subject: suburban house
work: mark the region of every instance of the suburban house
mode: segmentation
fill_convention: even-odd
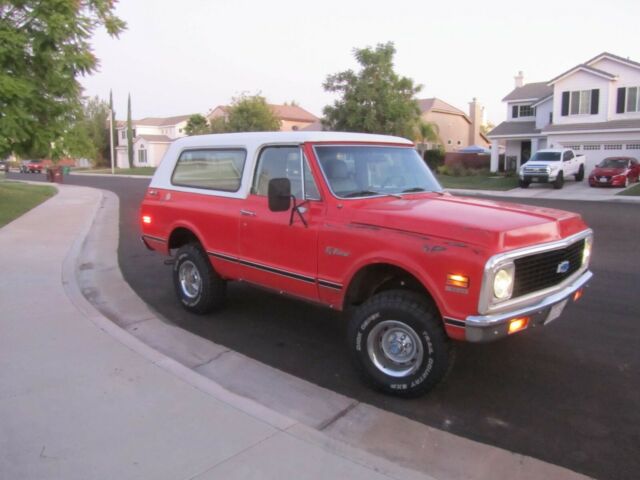
[[[640,157],[640,63],[609,53],[605,52],[585,62],[577,65],[548,81],[525,84],[521,71],[515,78],[515,89],[502,99],[507,105],[507,119],[487,134],[492,144],[491,170],[496,172],[499,168],[498,144],[505,144],[505,168],[517,168],[536,151],[543,148],[571,148],[587,157],[587,174],[605,157],[623,155]]]
[[[319,118],[300,107],[296,105],[280,105],[268,104],[274,114],[281,122],[281,131],[290,131],[303,130],[311,126],[318,126],[318,130],[322,129],[319,123]],[[218,106],[210,110],[206,117],[210,121],[216,118],[223,117],[227,117],[229,106]]]
[[[483,119],[483,108],[475,97],[469,104],[469,115],[457,108],[435,97],[418,100],[422,120],[433,123],[437,125],[441,144],[447,152],[451,152],[474,145],[488,147],[489,141],[480,130]],[[427,148],[435,148],[438,143],[428,144]]]
[[[179,116],[162,118],[150,117],[133,121],[133,137],[134,167],[147,166],[154,167],[159,164],[170,143],[175,139],[186,136],[185,128],[191,114]],[[126,122],[117,122],[117,142],[115,138],[113,143],[117,143],[116,151],[117,168],[128,168],[127,127]]]

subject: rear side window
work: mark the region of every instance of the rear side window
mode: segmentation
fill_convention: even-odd
[[[190,150],[182,152],[178,160],[171,180],[174,185],[232,192],[239,191],[246,158],[246,151],[242,149],[220,149],[208,150]]]

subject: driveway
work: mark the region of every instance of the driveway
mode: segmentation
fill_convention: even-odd
[[[590,187],[587,181],[578,182],[567,180],[562,189],[557,190],[548,184],[531,184],[529,188],[517,188],[507,191],[496,192],[490,191],[447,189],[454,193],[459,193],[467,195],[496,196],[514,198],[512,199],[525,198],[546,199],[569,200],[592,201],[600,201],[607,200],[619,202],[635,202],[640,201],[640,197],[631,197],[615,196],[624,189],[607,187],[595,188]],[[632,184],[631,188],[636,184]]]

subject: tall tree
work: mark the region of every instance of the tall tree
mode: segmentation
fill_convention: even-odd
[[[199,114],[195,114],[190,116],[185,127],[185,133],[190,136],[193,135],[200,135],[210,133],[210,128],[208,124],[207,120],[203,115]]]
[[[397,75],[393,68],[393,57],[396,51],[393,42],[384,44],[379,44],[373,49],[369,47],[355,50],[355,57],[361,68],[359,72],[349,70],[328,76],[323,86],[326,91],[339,94],[339,98],[330,106],[326,106],[323,111],[324,115],[323,124],[331,130],[387,134],[397,135],[412,138],[420,113],[415,95],[421,90],[421,85],[415,85],[412,79]]]
[[[90,40],[96,28],[104,26],[110,35],[116,36],[127,27],[125,23],[114,14],[116,0],[5,0],[0,3],[0,111],[0,157],[9,153],[46,155],[51,153],[51,145],[58,143],[69,124],[73,122],[80,106],[81,87],[77,79],[79,75],[89,75],[98,67],[98,60],[91,51]]]
[[[426,143],[442,143],[439,136],[439,130],[438,125],[432,122],[419,121],[416,128],[415,137],[418,142],[418,148],[422,157],[424,157],[424,153],[426,149]]]
[[[108,104],[97,97],[85,99],[81,110],[77,112],[75,120],[66,131],[60,142],[56,143],[60,145],[60,155],[88,159],[95,165],[107,165],[108,151],[108,141],[109,130],[107,121],[109,113]]]
[[[265,98],[259,95],[249,96],[244,94],[238,97],[234,97],[231,105],[228,110],[228,115],[225,123],[227,131],[233,132],[252,131],[279,131],[282,122],[276,116],[273,111],[269,106]]]
[[[134,168],[134,160],[133,139],[134,135],[133,134],[132,118],[131,111],[131,97],[130,92],[128,96],[127,117],[127,147],[129,168]]]

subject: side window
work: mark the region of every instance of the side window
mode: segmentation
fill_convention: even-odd
[[[267,196],[269,181],[274,178],[288,178],[291,183],[291,192],[297,199],[301,199],[302,195],[302,174],[301,167],[302,165],[300,148],[296,146],[276,146],[265,148],[261,151],[251,191],[252,194]]]
[[[233,149],[221,150],[190,150],[182,152],[177,163],[171,180],[174,185],[234,192],[239,191],[246,158],[246,151],[241,149]]]
[[[574,156],[572,152],[570,151],[566,151],[563,156],[563,160],[566,161],[568,161],[574,158]]]
[[[303,156],[303,170],[304,184],[305,200],[321,200],[320,194],[314,179],[309,165],[306,156]]]

